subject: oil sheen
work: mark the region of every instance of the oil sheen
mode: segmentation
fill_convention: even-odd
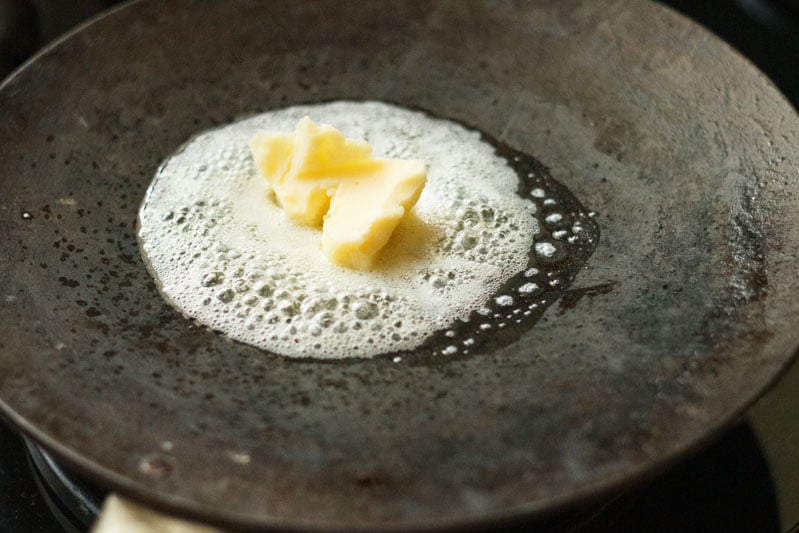
[[[531,250],[546,258],[553,243],[533,241],[539,230],[538,189],[519,195],[519,175],[479,133],[447,120],[379,102],[335,102],[272,111],[197,135],[160,166],[139,212],[139,238],[143,256],[164,297],[185,315],[232,338],[284,356],[323,359],[361,357],[414,350],[436,334],[468,322],[488,306],[512,306],[514,296],[497,294],[513,277],[520,280],[516,298],[535,294],[537,286],[529,277]],[[253,164],[247,142],[257,130],[292,131],[298,120],[307,115],[315,121],[333,125],[348,137],[367,140],[377,157],[419,159],[426,163],[428,182],[413,212],[402,221],[371,271],[355,271],[328,262],[319,248],[319,230],[296,224],[286,216]],[[458,348],[445,346],[442,353]]]

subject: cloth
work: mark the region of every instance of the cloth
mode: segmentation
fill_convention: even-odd
[[[171,517],[149,509],[124,499],[112,493],[106,499],[103,505],[102,511],[92,529],[92,533],[222,533],[221,530],[209,526]]]

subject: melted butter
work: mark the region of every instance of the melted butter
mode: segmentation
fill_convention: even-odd
[[[532,190],[522,195],[518,172],[479,134],[456,123],[383,103],[338,102],[273,111],[199,135],[166,161],[154,179],[140,212],[140,246],[164,296],[185,314],[233,338],[285,356],[327,358],[364,357],[413,350],[440,335],[445,356],[479,345],[480,336],[503,326],[492,314],[519,312],[519,320],[535,311],[540,288],[554,287],[543,271],[530,278],[534,235],[540,234],[538,198]],[[247,142],[258,129],[289,130],[305,115],[336,125],[349,137],[365,138],[379,157],[422,159],[428,164],[428,184],[412,215],[402,220],[371,273],[331,265],[321,254],[316,230],[293,223],[280,207],[250,159]],[[525,288],[501,299],[511,280]],[[569,247],[565,240],[552,245],[559,249]]]

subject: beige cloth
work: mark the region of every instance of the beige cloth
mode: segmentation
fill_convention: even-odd
[[[219,529],[167,516],[138,505],[113,494],[111,494],[105,501],[100,515],[92,529],[92,533],[223,533]]]

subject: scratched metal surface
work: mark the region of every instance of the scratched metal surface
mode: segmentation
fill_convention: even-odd
[[[512,516],[533,515],[618,490],[677,459],[720,432],[778,376],[799,344],[796,257],[799,229],[797,186],[799,117],[763,76],[719,40],[680,16],[654,4],[630,1],[452,2],[200,2],[136,2],[84,28],[46,51],[0,88],[0,243],[0,406],[7,417],[72,465],[106,486],[158,507],[238,527],[405,527],[475,524]],[[472,357],[419,364],[394,364],[388,359],[327,364],[289,362],[194,327],[161,300],[137,252],[134,221],[144,191],[159,162],[195,132],[243,115],[295,103],[340,98],[388,100],[471,124],[511,147],[538,158],[587,207],[596,211],[602,240],[573,284],[528,332]]]

